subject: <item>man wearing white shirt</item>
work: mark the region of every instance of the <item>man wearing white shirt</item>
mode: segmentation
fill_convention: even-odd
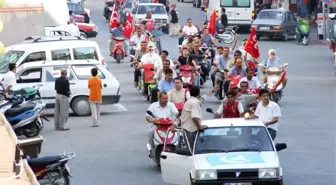
[[[162,67],[162,61],[160,55],[159,56],[156,52],[155,54],[155,47],[154,47],[150,45],[149,47],[148,45],[148,53],[146,53],[146,54],[142,56],[141,61],[144,64],[142,65],[149,64],[154,64],[155,69],[158,69]]]
[[[148,111],[152,112],[155,117],[156,118],[154,118],[148,114],[146,114],[146,119],[148,123],[151,123],[151,127],[148,133],[149,143],[151,145],[151,149],[154,149],[155,145],[154,142],[154,138],[155,130],[156,130],[158,126],[156,125],[155,124],[156,119],[165,118],[169,118],[173,120],[178,116],[178,111],[174,104],[170,102],[168,102],[168,98],[167,93],[160,92],[159,95],[159,101],[153,103],[149,106]],[[150,152],[150,156],[152,156],[152,152]]]
[[[143,41],[145,41],[145,36],[142,32],[142,31],[141,27],[137,27],[136,32],[137,33],[133,35],[130,40],[130,45],[133,46],[137,46],[138,49],[140,49],[140,43]]]
[[[71,17],[70,20],[70,22],[68,26],[69,30],[72,34],[73,36],[77,36],[80,37],[80,32],[78,26],[75,22],[75,19]]]
[[[275,139],[277,134],[278,128],[278,118],[282,116],[280,108],[277,103],[274,102],[269,100],[269,94],[268,90],[264,89],[261,89],[259,93],[261,100],[258,104],[255,112],[253,117],[251,118],[257,118],[264,123],[267,128],[270,135],[273,140]]]
[[[181,37],[179,37],[178,42],[179,46],[180,44],[181,46],[184,39],[184,36],[187,35],[187,36],[192,35],[194,35],[198,33],[198,28],[194,25],[193,24],[191,19],[190,18],[187,20],[188,22],[189,23],[182,28],[182,33]]]
[[[245,82],[249,83],[248,84],[249,89],[257,89],[261,88],[261,86],[260,82],[258,78],[254,76],[255,71],[251,68],[250,67],[246,68],[246,77],[242,78],[239,83],[239,88],[241,88],[240,86],[241,82],[245,81]]]
[[[14,63],[10,63],[9,66],[9,71],[3,76],[2,83],[3,87],[5,91],[9,91],[15,84],[16,86],[16,74],[15,76],[16,70],[16,64]]]

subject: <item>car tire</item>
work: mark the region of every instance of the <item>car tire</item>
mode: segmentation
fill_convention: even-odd
[[[78,116],[89,116],[91,113],[90,105],[87,96],[81,96],[74,98],[71,103],[71,108],[74,114]]]
[[[87,32],[81,31],[80,32],[80,37],[84,39],[87,39],[88,37],[86,33]]]

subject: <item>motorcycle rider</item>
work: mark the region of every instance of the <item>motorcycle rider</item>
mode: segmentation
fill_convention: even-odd
[[[200,43],[195,41],[193,43],[193,49],[190,53],[190,57],[191,57],[193,61],[195,61],[196,64],[200,65],[202,72],[201,76],[205,84],[207,77],[209,74],[208,67],[207,63],[204,63],[204,56],[205,58],[204,52],[200,51],[199,46]]]
[[[169,52],[166,50],[162,50],[160,54],[162,62],[166,61],[167,59],[170,63],[170,67],[171,69],[175,69],[175,66],[173,62],[171,61],[173,60],[168,59]]]
[[[241,88],[240,84],[243,82],[249,83],[248,84],[249,89],[260,89],[261,87],[261,86],[260,82],[258,78],[254,76],[255,71],[251,68],[249,67],[247,68],[246,69],[246,77],[242,78],[239,83],[239,88]]]
[[[274,49],[270,49],[268,53],[269,53],[269,55],[268,59],[263,61],[263,65],[266,67],[261,67],[261,71],[265,74],[264,81],[264,83],[267,83],[267,75],[276,74],[276,75],[280,75],[284,72],[283,63],[279,57],[277,56],[276,55],[276,51]],[[280,71],[276,72],[271,72],[267,69],[270,68],[273,67],[280,69]],[[287,79],[285,76],[282,82],[283,88],[285,88],[287,83]]]
[[[134,73],[134,87],[137,88],[138,86],[139,79],[142,79],[139,77],[143,76],[141,74],[141,70],[143,67],[141,60],[142,56],[146,54],[147,52],[147,43],[146,41],[142,41],[140,46],[140,50],[136,51],[136,53],[132,63],[134,65],[136,65]]]
[[[178,40],[178,45],[182,45],[183,39],[184,41],[184,36],[194,35],[198,33],[198,30],[196,26],[194,25],[193,24],[192,19],[188,18],[187,21],[187,25],[185,25],[182,29],[181,33],[182,33]]]
[[[179,57],[178,60],[178,62],[181,66],[185,65],[189,65],[194,67],[194,69],[197,69],[197,65],[195,61],[189,56],[189,52],[187,47],[183,47],[182,49],[182,53]],[[200,76],[195,74],[194,72],[195,77],[194,80],[194,85],[199,86]]]
[[[168,60],[163,60],[163,67],[157,70],[154,76],[154,80],[156,80],[158,82],[165,78],[166,72],[167,69],[171,69],[171,65],[169,64],[172,63]],[[177,76],[175,71],[173,69],[173,78],[175,78]]]
[[[252,115],[246,119],[255,119],[257,118],[264,123],[267,128],[270,135],[273,140],[275,139],[277,134],[279,117],[282,117],[281,110],[278,104],[274,102],[269,100],[270,94],[267,89],[261,89],[259,93],[259,98],[260,96],[261,100],[258,104],[256,110],[253,115]]]
[[[162,63],[160,55],[159,56],[156,52],[155,54],[155,47],[151,45],[148,45],[147,50],[148,48],[148,52],[144,55],[142,56],[141,61],[144,64],[142,65],[149,64],[154,64],[156,70],[157,69],[158,69],[162,67]]]
[[[163,92],[167,93],[168,92],[174,88],[174,84],[173,80],[174,76],[174,71],[172,69],[168,68],[166,68],[163,75],[164,75],[164,78],[161,79],[158,83],[158,84],[157,88],[153,88],[151,92],[151,101],[153,102],[157,101],[158,93],[159,92]],[[165,61],[168,62],[170,61]]]
[[[223,101],[223,102],[219,107],[215,114],[214,115],[215,118],[222,118],[220,117],[227,118],[236,118],[243,117],[244,111],[243,105],[240,102],[236,101],[236,96],[237,94],[233,91],[229,91],[226,96],[227,97],[227,101]]]
[[[201,35],[201,44],[205,44],[208,47],[214,47],[212,46],[216,45],[216,41],[214,37],[210,34],[209,35],[209,31],[208,28],[203,28],[203,33]],[[212,48],[210,51],[211,51],[211,52],[212,61],[211,59],[212,63],[215,56],[215,52]]]
[[[148,111],[151,111],[156,118],[154,118],[151,116],[147,114],[146,115],[146,119],[148,123],[151,123],[151,127],[148,133],[149,145],[150,143],[151,148],[154,149],[154,135],[156,130],[158,126],[155,125],[155,123],[156,119],[161,118],[169,118],[173,120],[178,116],[178,111],[174,104],[170,102],[168,102],[168,98],[167,93],[163,92],[160,92],[158,98],[159,96],[159,101],[153,103],[149,106]],[[152,157],[152,150],[150,152],[150,157]]]
[[[229,70],[228,74],[225,75],[225,79],[231,79],[232,76],[241,76],[245,77],[246,75],[246,70],[247,69],[243,68],[242,64],[243,60],[241,57],[237,57],[236,59],[235,57],[234,66]]]
[[[143,41],[145,41],[146,36],[143,33],[141,27],[137,27],[136,30],[136,34],[133,35],[130,40],[130,46],[135,46],[135,47],[131,53],[132,54],[134,55],[135,54],[135,50],[138,50],[139,48],[140,43]]]
[[[182,78],[175,78],[174,81],[174,89],[170,90],[168,93],[168,101],[174,103],[181,103],[187,101],[190,97],[190,92],[183,88],[183,83],[181,79]]]
[[[227,17],[225,8],[222,8],[221,11],[221,16],[217,17],[217,20],[220,20],[220,23],[224,26],[224,30],[228,25],[228,19]],[[216,29],[218,33],[218,27],[216,24]]]
[[[123,25],[122,23],[118,23],[116,28],[112,29],[111,32],[111,37],[110,52],[110,56],[113,56],[113,52],[112,49],[113,51],[115,41],[114,41],[117,37],[124,38],[124,32]],[[125,42],[124,46],[125,56],[127,56],[127,42]]]

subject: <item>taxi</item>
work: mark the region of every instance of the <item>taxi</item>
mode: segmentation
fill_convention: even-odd
[[[205,130],[197,133],[195,140],[194,146],[192,150],[183,130],[176,130],[181,135],[178,147],[173,150],[164,146],[164,150],[161,155],[161,167],[162,177],[165,182],[178,185],[273,185],[283,185],[283,177],[282,170],[277,152],[287,148],[285,143],[274,144],[266,128],[262,122],[257,119],[253,120],[246,120],[242,118],[231,118],[229,119],[222,119],[206,120],[201,123],[208,126]]]

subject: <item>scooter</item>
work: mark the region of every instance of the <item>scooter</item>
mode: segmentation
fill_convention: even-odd
[[[285,74],[289,64],[287,63],[286,63],[283,65],[284,71],[282,74],[283,75],[279,75],[273,74],[282,70],[280,69],[275,67],[269,68],[268,69],[271,74],[268,74],[267,77],[267,82],[263,85],[265,89],[268,89],[271,93],[270,100],[275,102],[277,103],[281,100],[283,87],[282,80],[283,82],[284,76]],[[259,64],[260,67],[266,67],[262,64]]]
[[[34,173],[37,179],[40,184],[65,185],[70,185],[70,178],[68,177],[73,177],[70,172],[70,170],[67,164],[69,160],[70,160],[76,157],[75,153],[71,153],[67,154],[64,151],[64,154],[58,155],[51,155],[42,157],[34,158],[27,159],[28,164]]]
[[[226,44],[231,44],[235,39],[236,33],[239,28],[240,27],[234,26],[229,26],[225,29],[224,33],[220,34],[218,34],[214,37],[218,40],[219,43],[224,42]]]
[[[177,134],[173,132],[168,132],[169,127],[173,125],[173,120],[169,118],[162,118],[157,119],[154,115],[151,111],[146,111],[148,115],[152,116],[155,120],[156,119],[158,120],[154,123],[159,127],[155,130],[154,139],[154,144],[155,146],[153,150],[152,149],[150,145],[151,144],[147,144],[147,148],[149,152],[149,157],[151,158],[152,157],[154,162],[159,166],[160,166],[160,157],[163,150],[164,143],[166,143],[166,151],[170,151],[173,152],[178,144],[178,134]]]
[[[148,84],[148,93],[146,94],[145,95],[148,101],[151,101],[151,94],[152,88],[153,90],[156,86],[156,82],[155,84],[154,77],[155,73],[154,64],[146,64],[142,67],[144,67],[144,79],[146,84]]]
[[[310,40],[309,37],[309,24],[308,20],[304,19],[300,19],[299,22],[299,24],[296,28],[296,36],[298,43],[301,43],[306,46],[308,45]]]
[[[195,77],[194,72],[194,68],[192,66],[188,65],[183,65],[179,68],[180,72],[180,75],[182,80],[183,86],[186,90],[189,90],[191,86],[195,85],[194,84],[194,79]]]
[[[111,17],[113,10],[113,9],[115,2],[113,1],[109,1],[105,2],[106,6],[104,8],[104,17],[107,18],[105,19],[109,21]]]
[[[115,38],[111,38],[116,42],[114,42],[113,51],[113,58],[117,61],[115,62],[120,63],[125,57],[125,48],[124,50],[125,44],[124,42],[126,39],[122,37],[113,37]]]

